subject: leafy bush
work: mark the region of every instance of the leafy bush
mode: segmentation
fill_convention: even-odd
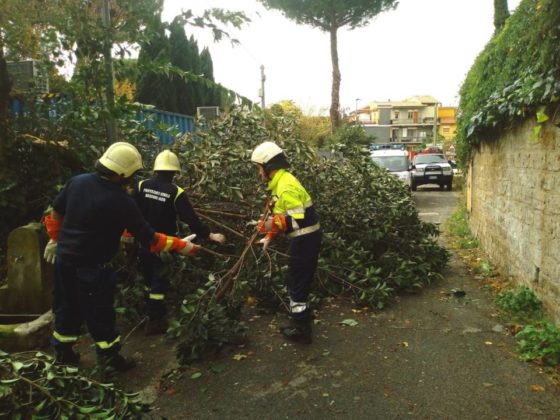
[[[539,320],[543,317],[543,310],[542,303],[534,293],[533,291],[526,286],[521,287],[498,294],[496,298],[496,302],[502,311],[518,320],[525,322]]]
[[[185,187],[201,217],[215,230],[228,234],[228,244],[216,251],[243,257],[229,260],[205,254],[189,260],[172,282],[179,296],[186,295],[173,325],[173,335],[180,338],[178,359],[187,360],[203,348],[197,340],[212,335],[211,341],[221,341],[225,332],[223,315],[244,301],[246,295],[256,296],[259,306],[278,310],[286,299],[285,277],[287,264],[285,239],[277,239],[268,253],[249,245],[248,240],[254,234],[254,222],[259,218],[267,193],[255,167],[250,162],[251,151],[259,143],[267,139],[275,141],[286,150],[293,171],[313,198],[319,214],[324,235],[313,301],[332,295],[349,295],[357,303],[382,308],[399,292],[416,290],[438,277],[448,258],[447,252],[436,243],[437,227],[420,221],[413,199],[403,184],[372,163],[367,150],[348,142],[332,145],[336,153],[333,158],[320,159],[311,147],[296,136],[294,120],[289,116],[263,115],[252,111],[237,109],[205,130],[176,143],[173,148],[180,155],[185,175],[178,183]],[[220,309],[214,305],[227,295],[228,307]],[[195,325],[193,314],[200,325]],[[216,279],[208,284],[209,277]],[[219,337],[211,331],[219,331]],[[233,290],[226,289],[233,284]]]
[[[518,344],[518,349],[523,360],[528,361],[538,361],[543,364],[554,366],[560,365],[560,328],[550,321],[546,321],[539,325],[529,325],[525,327],[517,334]]]
[[[93,418],[108,419],[143,418],[150,408],[140,402],[138,394],[127,393],[111,383],[102,383],[84,375],[75,367],[55,365],[51,356],[39,352],[27,357],[23,353],[11,355],[0,351],[0,417],[15,419],[49,419],[60,418],[89,419]]]
[[[181,322],[176,320],[171,323],[169,335],[182,338],[176,351],[180,363],[186,363],[199,358],[205,352],[219,349],[226,344],[234,343],[243,337],[247,328],[237,318],[239,314],[239,308],[232,305],[220,303],[214,300],[208,301],[205,307],[204,296],[216,286],[212,286],[207,290],[200,288],[193,294],[186,296],[181,305]]]

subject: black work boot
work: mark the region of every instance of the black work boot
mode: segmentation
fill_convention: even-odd
[[[78,365],[80,358],[80,354],[76,352],[75,353],[71,347],[55,347],[55,363],[65,365]]]
[[[148,336],[153,335],[158,335],[165,334],[168,328],[168,323],[165,319],[161,318],[157,319],[150,319],[146,323],[144,330],[144,334]]]
[[[291,341],[300,343],[305,344],[311,344],[312,340],[312,328],[310,319],[303,320],[290,320],[290,324],[280,329],[284,337]]]
[[[121,373],[128,371],[136,367],[136,362],[131,358],[127,358],[123,356],[118,353],[111,355],[98,355],[98,364],[115,370]]]

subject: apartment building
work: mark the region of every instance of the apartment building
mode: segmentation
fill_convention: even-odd
[[[356,111],[354,117],[364,128],[367,134],[374,138],[374,143],[405,143],[409,149],[430,141],[433,137],[434,121],[438,100],[430,96],[415,96],[399,102],[390,101],[380,102],[372,102],[367,106]]]

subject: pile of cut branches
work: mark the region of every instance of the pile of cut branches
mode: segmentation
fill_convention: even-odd
[[[213,250],[230,257],[201,253],[174,271],[173,291],[178,299],[177,316],[171,330],[172,335],[181,339],[179,359],[185,361],[198,356],[203,346],[199,340],[223,344],[242,330],[238,323],[228,324],[239,312],[239,308],[249,295],[260,305],[280,309],[286,296],[287,244],[286,239],[276,239],[266,253],[255,244],[255,221],[260,217],[268,193],[255,168],[250,162],[251,150],[265,139],[275,141],[285,150],[291,165],[290,171],[302,182],[314,200],[324,234],[313,298],[317,301],[324,297],[344,295],[352,298],[356,303],[382,309],[398,293],[415,291],[438,277],[448,258],[447,252],[436,243],[437,228],[420,220],[410,193],[402,183],[372,163],[368,152],[358,146],[339,144],[331,158],[320,158],[309,145],[298,139],[294,121],[287,117],[277,117],[246,110],[237,109],[205,130],[178,141],[173,150],[179,154],[185,171],[178,183],[186,189],[199,215],[214,230],[228,235],[228,245]],[[227,324],[236,332],[228,336],[225,332]],[[216,310],[216,305],[223,305],[227,310]],[[213,328],[212,318],[221,328]]]

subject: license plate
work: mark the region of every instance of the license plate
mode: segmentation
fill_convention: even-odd
[[[438,178],[437,176],[429,176],[430,181],[431,180],[434,180]]]

